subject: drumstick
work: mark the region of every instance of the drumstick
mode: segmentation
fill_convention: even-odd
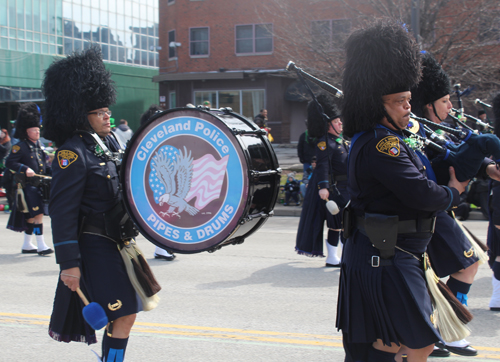
[[[95,302],[90,303],[83,293],[79,287],[76,290],[76,291],[82,300],[85,305],[82,311],[84,318],[89,325],[95,330],[100,330],[108,324],[108,319],[106,314],[102,306]]]

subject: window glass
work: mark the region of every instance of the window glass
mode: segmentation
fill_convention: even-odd
[[[177,53],[176,48],[177,47],[171,47],[170,44],[171,42],[175,42],[175,30],[173,30],[168,32],[168,38],[169,54],[169,58],[175,58]]]
[[[28,30],[33,30],[33,26],[32,21],[33,23],[32,8],[32,1],[30,0],[25,0],[25,28]],[[1,14],[3,14],[7,15],[5,11],[1,11],[3,12],[0,12],[0,20],[3,15]]]
[[[191,28],[190,31],[190,55],[194,56],[201,55],[208,55],[209,51],[208,28]]]
[[[234,112],[239,113],[240,113],[240,91],[219,91],[218,94],[218,100],[219,108],[227,107],[231,107]]]
[[[17,0],[17,28],[20,29],[24,29],[24,0]],[[12,2],[14,2],[14,0],[9,1]],[[24,47],[23,45],[23,49],[24,51]]]

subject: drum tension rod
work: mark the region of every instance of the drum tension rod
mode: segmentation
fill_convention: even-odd
[[[240,220],[240,225],[246,224],[245,223],[257,218],[266,218],[274,216],[274,210],[273,210],[268,213],[260,212],[260,213],[248,215],[248,216]]]
[[[276,169],[278,170],[257,171],[254,170],[250,171],[250,177],[255,178],[263,177],[268,176],[274,175],[281,174],[281,169]]]
[[[261,135],[266,135],[267,133],[265,130],[261,129],[254,130],[248,131],[249,130],[244,130],[234,128],[233,127],[232,132],[234,135],[244,135],[248,134]]]

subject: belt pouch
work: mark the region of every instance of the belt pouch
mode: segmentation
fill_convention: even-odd
[[[381,214],[365,213],[364,226],[366,234],[374,246],[380,251],[380,255],[382,259],[388,259],[394,256],[396,243],[397,241],[399,216],[395,215],[391,216]]]
[[[342,221],[344,233],[344,237],[345,239],[349,238],[352,234],[352,231],[354,227],[354,220],[355,216],[352,210],[350,205],[350,201],[349,201],[343,211],[342,216]]]

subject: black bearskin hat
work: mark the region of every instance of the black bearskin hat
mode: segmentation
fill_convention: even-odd
[[[432,103],[441,98],[451,93],[452,91],[449,77],[434,57],[430,53],[426,52],[422,55],[422,78],[418,85],[411,90],[412,96],[411,104],[413,113],[420,117],[424,117],[424,107],[428,104]]]
[[[105,69],[100,50],[96,45],[82,52],[76,52],[63,59],[57,60],[49,66],[45,73],[45,77],[42,84],[42,90],[46,100],[44,119],[44,137],[53,141],[59,146],[77,130],[91,130],[87,117],[87,112],[115,104],[116,96],[116,91],[114,87],[110,72]]]
[[[36,104],[32,102],[28,102],[21,105],[18,111],[17,118],[15,124],[15,131],[14,138],[22,140],[27,139],[27,132],[26,132],[28,128],[37,127],[41,127],[40,120],[41,116],[39,108]]]
[[[494,124],[494,132],[500,139],[500,93],[498,93],[494,98],[492,103],[493,111],[495,119]]]
[[[420,80],[420,53],[418,45],[407,31],[401,24],[390,21],[378,23],[366,29],[358,30],[351,34],[345,44],[346,52],[346,60],[342,85],[344,96],[342,105],[343,125],[344,134],[349,137],[360,131],[366,131],[375,127],[386,115],[381,96],[407,91]]]
[[[328,126],[328,122],[324,120],[317,103],[313,100],[308,103],[307,110],[308,116],[307,121],[307,125],[309,136],[316,138],[323,137],[327,132]],[[339,110],[334,102],[333,97],[325,94],[320,94],[317,99],[323,109],[322,108],[322,112],[328,117],[328,121],[335,119],[340,117],[341,115]]]
[[[140,124],[141,126],[147,123],[148,120],[156,113],[163,110],[162,109],[159,105],[153,104],[148,108],[148,110],[142,114],[140,120]]]

